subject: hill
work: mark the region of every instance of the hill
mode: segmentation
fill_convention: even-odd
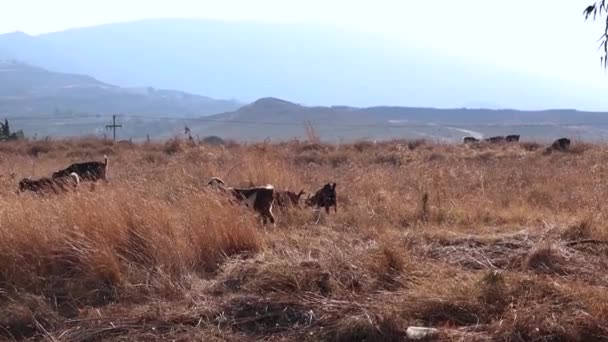
[[[0,50],[13,58],[56,71],[89,75],[104,82],[127,87],[150,86],[167,89],[177,89],[218,98],[235,98],[247,102],[268,96],[292,99],[302,103],[320,105],[344,104],[365,107],[379,105],[424,106],[444,108],[460,107],[464,104],[499,104],[504,107],[529,109],[560,108],[596,109],[608,107],[604,90],[502,69],[493,65],[491,61],[464,60],[434,51],[431,42],[426,45],[410,41],[395,41],[360,32],[345,31],[338,28],[308,24],[236,22],[184,19],[159,19],[82,28],[35,36],[17,32],[0,36]]]
[[[180,116],[205,115],[216,113],[238,108],[239,104],[234,101],[217,100],[206,97],[178,91],[149,88],[124,88],[104,83],[88,76],[73,74],[53,72],[17,61],[0,61],[0,112],[10,115],[33,114],[39,115],[63,113],[67,112],[77,114],[104,114],[125,112],[136,115],[176,115]]]
[[[373,107],[363,108],[339,106],[327,107],[309,107],[275,98],[263,98],[232,112],[209,116],[200,122],[191,124],[191,129],[201,135],[219,135],[226,138],[249,140],[262,140],[267,138],[283,140],[295,137],[306,137],[306,126],[310,123],[314,126],[321,138],[327,141],[351,141],[361,139],[424,138],[442,141],[461,141],[463,136],[471,135],[480,137],[496,135],[519,134],[525,139],[549,140],[564,136],[575,137],[586,140],[602,140],[608,132],[608,113],[567,110],[526,111],[481,109],[447,109],[404,107]]]
[[[170,121],[160,121],[154,117],[197,117],[237,109],[240,105],[237,101],[218,100],[203,96],[178,91],[149,88],[125,88],[101,82],[89,76],[65,73],[53,72],[17,61],[5,60],[0,62],[0,114],[7,117],[30,136],[35,134],[41,136],[53,135],[60,136],[99,134],[111,115],[125,113],[129,115],[132,124],[124,127],[123,134],[130,137],[144,137],[148,134],[155,136],[170,132],[178,127],[183,130],[183,124],[171,125]]]
[[[50,73],[36,68],[22,66],[31,79],[42,79],[35,87],[26,87],[21,91],[8,92],[0,85],[0,113],[14,113],[8,116],[15,129],[22,129],[29,136],[61,136],[102,135],[108,133],[103,127],[111,121],[111,114],[118,113],[118,120],[124,126],[117,131],[120,138],[144,139],[148,136],[157,139],[183,135],[185,126],[189,127],[194,137],[216,136],[243,141],[259,141],[269,139],[276,141],[307,137],[307,128],[312,127],[322,140],[330,142],[349,142],[363,139],[376,140],[399,139],[426,139],[449,142],[459,142],[465,136],[487,137],[496,135],[519,134],[526,140],[552,140],[564,136],[589,141],[604,140],[608,132],[608,113],[567,110],[526,111],[479,109],[449,109],[402,107],[374,107],[322,106],[310,107],[276,98],[263,98],[232,111],[207,116],[197,115],[195,110],[215,104],[214,100],[174,91],[147,89],[126,89],[105,84],[85,76]],[[33,113],[47,113],[41,116]],[[219,104],[216,110],[223,108]]]

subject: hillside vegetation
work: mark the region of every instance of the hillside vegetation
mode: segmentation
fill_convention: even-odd
[[[410,141],[332,145],[301,143],[207,146],[176,141],[136,145],[86,139],[39,142],[0,143],[0,336],[9,339],[42,339],[67,341],[150,340],[403,341],[409,325],[439,328],[436,339],[462,341],[600,340],[608,336],[608,277],[605,271],[608,265],[608,184],[608,146],[575,143],[569,152],[546,154],[535,143],[474,147]],[[210,176],[221,176],[229,185],[272,184],[278,189],[314,191],[328,181],[337,182],[338,212],[318,217],[309,207],[282,212],[276,208],[277,225],[264,227],[249,209],[231,206],[225,198],[205,186]],[[101,160],[104,154],[110,156],[109,184],[81,185],[79,192],[47,197],[15,193],[19,179],[26,176],[41,177],[78,160]]]

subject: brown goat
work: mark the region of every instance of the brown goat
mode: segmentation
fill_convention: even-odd
[[[27,178],[22,179],[19,183],[19,192],[31,191],[40,194],[51,194],[49,193],[57,194],[64,193],[77,188],[80,183],[80,178],[77,173],[72,173],[67,176],[52,178],[45,177],[35,180]]]
[[[333,205],[335,212],[337,212],[337,204],[336,187],[336,183],[327,183],[312,196],[306,199],[305,203],[309,206],[324,207],[329,215],[330,209]]]
[[[275,199],[275,193],[272,185],[261,186],[246,188],[240,188],[226,187],[224,181],[217,177],[212,177],[208,182],[207,186],[215,186],[227,192],[231,193],[232,197],[238,202],[243,203],[248,207],[252,209],[261,215],[264,224],[266,224],[268,220],[274,224],[275,220],[272,209]]]

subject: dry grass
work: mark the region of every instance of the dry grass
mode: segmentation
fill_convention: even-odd
[[[602,340],[608,337],[607,270],[608,266],[608,146],[575,144],[572,153],[545,154],[538,144],[487,146],[442,145],[426,141],[359,142],[350,146],[301,143],[202,145],[174,139],[165,143],[121,144],[93,139],[0,143],[0,338],[85,341],[104,340],[218,340],[403,341],[408,325],[431,326],[440,329],[439,339],[471,341]],[[323,212],[316,226],[317,214],[306,208],[277,213],[277,226],[264,227],[250,210],[231,206],[224,197],[204,187],[210,176],[220,176],[231,185],[274,184],[276,188],[312,192],[328,181],[337,182],[339,211],[328,216]],[[44,197],[15,193],[20,177],[39,177],[79,160],[101,159],[105,153],[110,156],[110,183],[81,187],[77,193]]]

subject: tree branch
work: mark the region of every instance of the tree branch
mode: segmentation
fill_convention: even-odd
[[[600,57],[600,62],[602,66],[606,69],[608,65],[608,3],[604,0],[600,0],[602,1],[597,1],[590,5],[585,8],[583,12],[583,15],[587,21],[592,15],[594,21],[599,16],[606,15],[604,32],[599,40],[600,44],[599,48],[603,50],[603,56]]]

